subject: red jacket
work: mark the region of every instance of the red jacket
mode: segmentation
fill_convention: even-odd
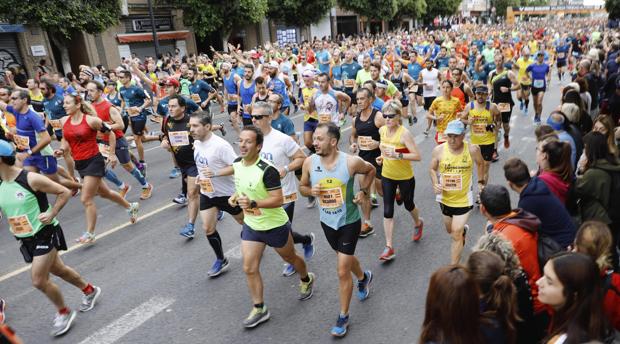
[[[604,297],[604,309],[605,313],[609,320],[612,326],[618,331],[620,331],[620,274],[616,273],[610,273],[609,277],[607,277],[607,273],[603,273],[604,283],[606,278],[610,278],[610,284]]]

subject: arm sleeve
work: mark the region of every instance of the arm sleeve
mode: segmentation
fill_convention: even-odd
[[[281,185],[280,176],[277,170],[272,166],[268,166],[263,175],[263,182],[267,190],[270,191],[276,190],[281,188]]]

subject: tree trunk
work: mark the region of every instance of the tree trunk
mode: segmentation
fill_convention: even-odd
[[[231,31],[223,31],[222,34],[221,39],[222,37],[223,50],[224,52],[228,52],[228,41],[230,37],[231,33]]]
[[[50,33],[49,36],[51,40],[52,44],[54,44],[60,52],[61,58],[62,71],[65,75],[72,71],[71,67],[69,54],[67,46],[67,42],[66,39],[60,38],[55,33]]]

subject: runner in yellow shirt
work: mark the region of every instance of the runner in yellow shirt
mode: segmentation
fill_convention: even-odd
[[[428,112],[427,117],[430,120],[436,121],[437,130],[435,137],[437,144],[440,144],[447,141],[444,132],[449,122],[453,120],[457,119],[457,114],[463,110],[463,107],[458,98],[451,95],[453,88],[453,84],[451,80],[444,80],[441,84],[441,89],[442,95],[434,100],[431,105]]]
[[[519,90],[517,90],[517,97],[520,103],[520,109],[526,116],[528,110],[529,104],[529,100],[532,82],[529,75],[526,71],[528,66],[535,62],[530,56],[530,51],[528,47],[524,47],[522,50],[522,55],[516,62],[514,66],[515,71],[519,74],[516,75],[521,86]]]

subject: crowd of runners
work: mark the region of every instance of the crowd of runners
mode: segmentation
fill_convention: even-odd
[[[155,140],[170,157],[170,178],[179,178],[180,193],[171,201],[187,207],[187,220],[179,224],[179,236],[193,239],[199,222],[216,258],[207,274],[214,279],[230,266],[217,227],[226,212],[241,226],[241,253],[251,301],[250,313],[241,323],[249,329],[269,320],[260,269],[263,252],[268,245],[286,262],[283,276],[299,275],[299,300],[310,300],[317,280],[308,263],[315,253],[315,224],[296,225],[294,219],[296,202],[306,196],[308,208],[318,208],[320,226],[336,257],[340,304],[330,333],[338,338],[347,335],[353,291],[362,303],[371,295],[373,272],[362,267],[355,255],[358,240],[375,233],[370,217],[382,217],[385,246],[376,248],[379,261],[393,261],[401,244],[393,240],[395,230],[411,231],[411,241],[421,241],[426,224],[414,200],[416,185],[431,184],[450,244],[450,265],[437,270],[430,279],[419,343],[553,343],[612,342],[620,324],[620,276],[617,272],[620,226],[620,76],[620,31],[606,29],[602,20],[574,18],[506,26],[464,24],[452,29],[422,30],[281,45],[271,44],[247,51],[231,45],[223,52],[124,59],[122,66],[80,66],[79,72],[63,76],[42,68],[21,86],[16,75],[7,70],[0,91],[0,208],[13,235],[20,241],[24,260],[32,265],[32,285],[45,294],[57,309],[51,335],[60,336],[68,331],[77,314],[65,304],[59,288],[49,277],[52,273],[80,289],[84,295],[79,311],[93,310],[102,291],[62,261],[57,252],[68,249],[57,215],[72,197],[83,203],[86,227],[76,244],[94,244],[97,236],[97,195],[123,208],[132,224],[139,219],[140,203],[125,200],[133,185],[140,185],[140,201],[147,201],[157,189],[149,181],[144,145]],[[499,164],[498,147],[510,148],[510,119],[517,114],[529,116],[536,129],[536,162],[505,156]],[[485,234],[468,257],[462,257],[470,213],[479,211],[488,220]],[[437,146],[425,157],[416,146],[414,131],[434,138]],[[395,227],[394,215],[400,205],[411,215],[410,226]],[[542,108],[546,92],[562,93],[558,108]],[[235,133],[226,134],[227,123],[215,123],[214,116],[225,112]],[[505,184],[519,195],[518,207],[514,210]],[[505,179],[490,180],[490,168],[503,169]],[[303,127],[295,128],[290,115],[303,113]],[[426,161],[431,168],[413,175],[417,161]],[[348,142],[340,142],[344,125],[352,126]],[[4,319],[5,302],[0,298],[0,324]],[[383,214],[372,210],[382,205]]]

